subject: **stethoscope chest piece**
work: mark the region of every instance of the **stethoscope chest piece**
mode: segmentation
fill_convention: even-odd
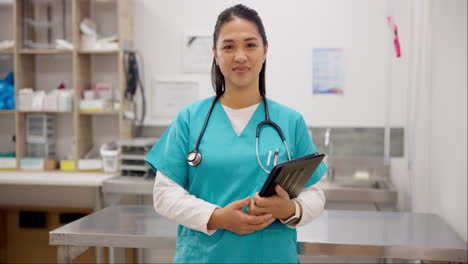
[[[202,159],[202,157],[201,153],[195,150],[193,151],[191,151],[187,156],[187,160],[189,165],[193,167],[198,166],[200,163]]]

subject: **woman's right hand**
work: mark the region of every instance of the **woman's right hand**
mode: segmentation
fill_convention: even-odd
[[[248,206],[252,199],[248,197],[241,200],[235,201],[227,205],[223,208],[219,208],[215,209],[209,221],[207,226],[209,230],[221,229],[225,229],[230,231],[239,235],[246,235],[265,228],[275,221],[271,214],[267,214],[258,216],[250,215],[243,212],[243,207]]]

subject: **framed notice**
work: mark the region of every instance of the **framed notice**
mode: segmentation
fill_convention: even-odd
[[[210,72],[213,59],[212,47],[213,45],[212,36],[206,35],[201,35],[191,34],[189,35],[185,35],[183,42],[182,62],[183,66],[183,71],[189,73],[208,73]]]
[[[152,116],[156,118],[171,119],[175,118],[178,112],[185,106],[193,102],[198,99],[198,83],[193,81],[168,81],[154,80],[154,92],[152,93],[151,108]]]
[[[312,65],[313,67],[312,71],[313,77],[313,94],[337,94],[341,95],[344,94],[344,53],[342,48],[314,48],[313,51]]]

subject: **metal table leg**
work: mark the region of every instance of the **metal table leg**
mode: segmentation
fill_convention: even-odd
[[[99,188],[96,188],[95,197],[95,205],[94,210],[95,212],[101,210],[102,208],[102,192],[101,187],[97,187]],[[95,251],[95,263],[101,264],[99,263],[104,263],[104,248],[102,247],[94,247]]]
[[[123,248],[119,248],[109,247],[108,250],[108,262],[109,264],[120,263],[124,263],[126,262],[125,255],[125,249]],[[103,203],[105,207],[109,206],[113,206],[119,204],[120,200],[123,198],[121,194],[117,193],[102,193],[103,197]]]
[[[125,248],[118,248],[110,247],[109,250],[109,263],[124,263],[126,262],[125,253]]]
[[[137,248],[136,251],[136,263],[140,264],[144,263],[144,249],[140,248]],[[137,195],[137,204],[142,205],[144,204],[144,196],[142,195]]]
[[[66,246],[58,246],[57,263],[65,263],[70,264],[68,263],[73,263],[73,259],[75,258],[89,248],[87,247],[86,247]]]

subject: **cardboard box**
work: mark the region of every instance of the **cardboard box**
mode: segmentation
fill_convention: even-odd
[[[44,167],[46,171],[52,171],[57,170],[58,166],[58,164],[56,160],[50,159],[48,160],[46,160],[44,164]]]

